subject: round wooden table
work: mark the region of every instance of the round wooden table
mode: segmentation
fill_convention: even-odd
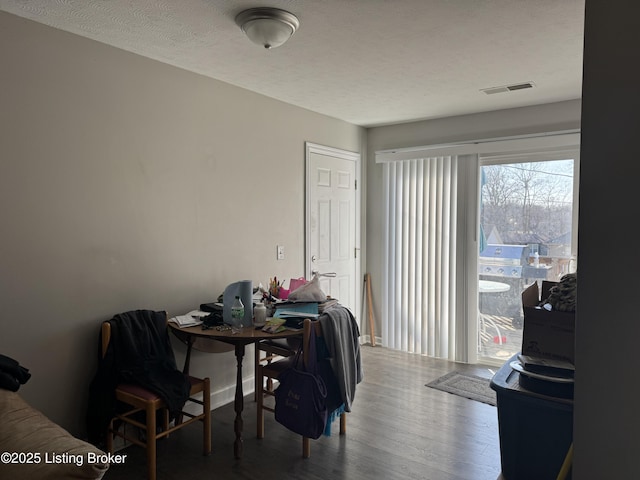
[[[181,328],[173,322],[169,322],[169,326],[176,337],[187,345],[187,353],[185,362],[184,373],[188,374],[191,351],[196,338],[203,338],[214,339],[234,346],[237,363],[237,369],[234,408],[236,415],[234,429],[236,436],[234,443],[234,456],[238,459],[242,457],[243,447],[242,433],[243,427],[242,413],[244,406],[242,379],[242,365],[246,345],[259,342],[261,340],[302,336],[302,330],[287,330],[277,333],[268,333],[254,327],[243,327],[240,332],[234,333],[229,329],[214,327],[205,329],[201,326],[185,327]]]

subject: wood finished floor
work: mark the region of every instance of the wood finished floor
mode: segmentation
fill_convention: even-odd
[[[301,438],[275,422],[272,414],[267,413],[265,420],[265,440],[256,439],[256,409],[252,394],[245,397],[244,418],[244,454],[241,460],[233,459],[233,405],[227,405],[212,412],[212,455],[204,457],[201,453],[202,428],[199,423],[182,429],[158,444],[157,480],[198,479],[253,479],[366,480],[375,479],[394,480],[417,479],[444,480],[497,480],[500,474],[500,457],[498,423],[496,407],[430,388],[424,385],[450,371],[457,370],[490,378],[492,374],[487,366],[459,364],[395,351],[378,346],[362,345],[364,380],[358,385],[352,411],[347,416],[347,434],[340,437],[336,422],[331,436],[312,441],[310,459],[301,459]],[[128,454],[125,463],[111,466],[104,478],[109,480],[146,478],[145,451],[140,447],[132,446],[120,452]]]

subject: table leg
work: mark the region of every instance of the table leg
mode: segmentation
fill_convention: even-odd
[[[242,414],[244,403],[243,397],[242,376],[242,364],[245,351],[245,344],[235,344],[235,352],[237,360],[237,374],[235,396],[235,400],[234,404],[236,415],[234,423],[234,428],[236,436],[234,444],[234,455],[236,459],[242,458],[243,448],[243,442],[242,437],[243,423]]]
[[[190,365],[190,359],[193,345],[195,341],[195,336],[189,334],[186,339],[187,349],[185,361],[183,369],[183,374],[189,375]],[[176,417],[175,421],[176,425],[182,424],[183,419],[183,415],[181,411]]]
[[[191,335],[190,334],[187,338],[187,349],[185,361],[183,369],[183,373],[186,375],[189,375],[190,367],[190,359],[193,345],[195,341],[195,336]]]

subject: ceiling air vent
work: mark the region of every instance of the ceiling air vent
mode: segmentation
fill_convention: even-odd
[[[502,93],[526,89],[535,87],[533,82],[525,82],[523,83],[515,84],[503,86],[486,88],[487,89],[481,89],[481,91],[488,95],[490,95],[498,93]]]
[[[523,83],[514,85],[510,85],[506,87],[509,91],[521,90],[522,89],[533,88],[533,84],[530,82],[525,82],[527,83]]]

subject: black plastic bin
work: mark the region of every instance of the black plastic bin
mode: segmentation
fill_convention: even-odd
[[[491,388],[496,392],[500,442],[502,474],[505,480],[556,480],[572,442],[573,418],[573,399],[558,397],[525,389],[520,384],[520,374],[511,368],[510,363],[517,360],[517,354],[504,364],[493,377],[490,383]]]

